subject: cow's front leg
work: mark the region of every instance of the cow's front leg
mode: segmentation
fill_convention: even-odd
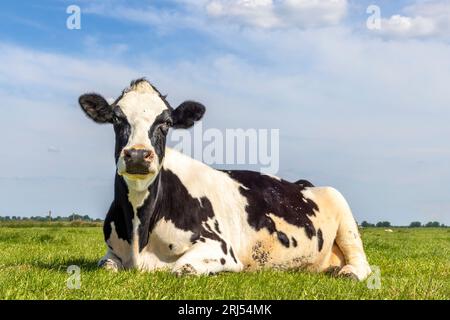
[[[99,260],[98,265],[100,267],[110,271],[116,272],[122,269],[123,269],[123,265],[121,259],[110,250],[108,250],[108,251],[104,257]]]
[[[242,263],[232,254],[230,254],[230,248],[227,244],[216,241],[208,241],[206,242],[199,242],[195,244],[183,255],[177,260],[172,269],[172,272],[178,276],[185,275],[209,275],[224,271],[237,272],[242,271],[243,267]]]

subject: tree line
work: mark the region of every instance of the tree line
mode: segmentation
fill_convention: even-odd
[[[0,221],[37,221],[41,222],[48,221],[56,221],[60,222],[69,221],[100,222],[104,220],[97,218],[95,219],[90,217],[87,215],[73,214],[69,216],[63,216],[52,217],[50,212],[48,216],[33,216],[29,217],[13,216],[0,216]],[[422,223],[418,221],[414,221],[409,224],[409,227],[413,228],[426,227],[438,228],[439,227],[447,227],[446,225],[442,224],[437,221],[431,221],[426,223]],[[375,227],[386,228],[395,227],[388,221],[380,221],[376,223],[370,223],[364,220],[360,225],[365,228],[370,227]]]
[[[98,218],[96,219],[92,218],[87,215],[73,214],[69,216],[60,216],[52,217],[50,212],[50,214],[46,216],[33,216],[29,217],[13,216],[0,216],[0,222],[3,221],[37,221],[41,222],[48,221],[55,221],[60,222],[69,221],[69,222],[73,221],[96,222],[100,222],[104,220]]]
[[[431,221],[426,223],[422,223],[418,221],[415,221],[410,223],[408,227],[414,228],[425,227],[430,227],[434,228],[443,227],[447,227],[446,225],[442,224],[437,221]],[[361,227],[382,227],[386,228],[393,227],[389,221],[380,221],[375,224],[367,222],[368,221],[364,221],[361,223]]]

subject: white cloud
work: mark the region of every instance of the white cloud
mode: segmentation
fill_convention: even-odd
[[[223,1],[215,0],[206,5],[206,11],[211,17],[218,18],[233,18],[236,22],[240,22],[254,26],[264,28],[269,28],[277,26],[281,24],[279,17],[275,14],[272,0],[241,0]]]
[[[211,17],[227,19],[240,24],[263,28],[272,28],[295,27],[305,28],[326,26],[338,24],[345,16],[347,9],[347,0],[283,0],[279,1],[267,0],[211,0],[206,7],[206,11]]]
[[[420,2],[406,7],[402,9],[402,14],[397,14],[390,17],[391,18],[381,18],[381,28],[380,33],[384,35],[402,38],[435,38],[437,37],[450,38],[450,2],[446,1],[437,1],[430,1]]]
[[[400,37],[424,37],[431,36],[435,35],[438,29],[436,23],[433,19],[419,16],[415,17],[410,17],[398,15],[394,15],[387,19],[381,19],[381,30],[383,34]]]
[[[203,29],[207,27],[202,18],[197,11],[204,2],[196,2],[192,3],[188,1],[174,0],[175,2],[179,2],[180,6],[176,9],[163,9],[150,5],[144,5],[140,7],[136,7],[115,3],[89,2],[82,11],[88,14],[93,14],[110,17],[118,20],[129,21],[140,24],[156,27],[162,33],[176,29],[187,27],[193,29]]]
[[[86,51],[90,54],[101,57],[106,57],[104,56],[113,57],[117,57],[123,55],[129,51],[129,45],[122,43],[112,43],[107,46],[100,44],[100,40],[98,36],[86,35],[83,42]]]
[[[144,5],[140,7],[126,6],[116,2],[103,3],[97,2],[90,3],[84,8],[84,12],[107,16],[116,19],[129,21],[154,27],[161,33],[187,28],[214,35],[222,28],[230,28],[231,26],[248,27],[265,30],[298,28],[303,30],[327,27],[345,27],[345,20],[351,6],[364,13],[364,8],[346,0],[195,0],[171,0],[173,7],[161,8],[149,5]],[[381,29],[372,32],[388,38],[406,39],[413,38],[423,39],[432,38],[446,39],[450,38],[450,2],[441,0],[432,0],[428,1],[418,1],[414,4],[402,8],[398,13],[388,17],[381,17]]]
[[[148,7],[139,9],[134,8],[110,3],[103,4],[103,3],[94,2],[86,5],[83,11],[84,13],[101,15],[119,19],[123,20],[127,20],[139,23],[152,25],[153,24],[162,24],[165,18],[165,16],[160,15],[158,11]]]
[[[42,98],[46,98],[48,94],[57,95],[78,93],[82,90],[87,90],[95,84],[100,83],[109,93],[117,88],[117,84],[122,82],[124,78],[130,78],[140,76],[137,72],[126,66],[114,62],[107,59],[83,59],[72,56],[28,49],[18,46],[4,43],[0,43],[0,59],[6,63],[0,64],[0,84],[3,89],[13,87],[20,85],[21,89],[24,93],[39,94]],[[41,89],[46,87],[46,91]]]
[[[290,24],[304,27],[337,25],[343,20],[347,12],[348,5],[346,0],[287,0],[281,4],[279,10],[281,14]]]
[[[113,3],[103,4],[96,2],[89,4],[83,12],[107,16],[118,19],[154,26],[163,31],[185,27],[200,29],[207,29],[212,22],[223,22],[266,29],[277,28],[310,28],[337,25],[343,20],[347,12],[348,5],[347,0],[203,0],[199,1],[173,0],[177,5],[176,9],[161,9],[153,6],[133,7]]]

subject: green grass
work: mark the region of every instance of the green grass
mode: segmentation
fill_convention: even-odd
[[[99,258],[104,254],[105,248],[100,227],[84,227],[69,225],[16,225],[0,224],[0,299],[450,299],[450,229],[416,229],[400,228],[391,233],[386,232],[382,229],[363,229],[362,234],[370,264],[379,266],[381,271],[381,289],[367,289],[367,283],[335,278],[325,275],[300,272],[267,271],[233,274],[229,273],[206,277],[186,277],[178,278],[167,272],[143,273],[132,271],[113,273],[97,269],[96,264]],[[81,269],[81,289],[68,289],[66,283],[69,276],[66,269],[70,265],[78,265]]]

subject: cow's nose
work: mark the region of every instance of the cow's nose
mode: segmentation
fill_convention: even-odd
[[[151,172],[150,171],[151,163],[154,157],[153,151],[145,149],[139,148],[130,148],[124,150],[124,157],[126,168],[126,172],[130,174],[134,174],[145,175]]]
[[[151,150],[141,149],[130,148],[124,150],[124,157],[126,162],[140,163],[141,162],[151,162],[153,158],[153,153]]]

